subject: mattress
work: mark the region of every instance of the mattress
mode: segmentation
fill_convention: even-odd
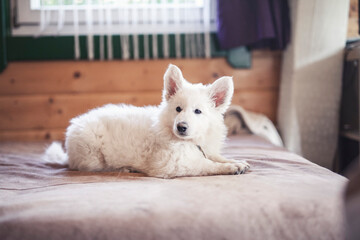
[[[41,162],[40,157],[47,143],[0,143],[0,239],[175,239],[342,239],[344,230],[343,203],[343,192],[347,179],[280,147],[276,147],[260,137],[247,134],[229,137],[222,152],[226,157],[239,160],[246,159],[252,166],[250,171],[242,175],[187,177],[172,179],[160,179],[145,176],[139,173],[99,172],[72,171],[58,165],[47,165]]]

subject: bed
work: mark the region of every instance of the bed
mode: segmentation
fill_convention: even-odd
[[[41,162],[40,157],[47,143],[42,142],[24,143],[4,142],[0,144],[0,239],[168,239],[343,239],[343,190],[347,182],[346,178],[336,174],[280,147],[275,146],[258,136],[247,134],[228,137],[224,150],[224,156],[236,159],[247,159],[252,166],[251,170],[243,175],[196,177],[187,177],[167,180],[147,177],[139,173],[125,173],[111,172],[95,173],[72,171],[58,165],[47,165]]]

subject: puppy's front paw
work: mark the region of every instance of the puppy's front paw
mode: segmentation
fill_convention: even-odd
[[[240,174],[239,168],[236,164],[232,163],[226,163],[222,164],[222,169],[223,173],[222,174],[236,175]]]
[[[236,174],[244,174],[249,168],[250,170],[250,165],[245,161],[240,161],[242,162],[238,162],[234,164],[234,165],[238,167],[238,173]]]

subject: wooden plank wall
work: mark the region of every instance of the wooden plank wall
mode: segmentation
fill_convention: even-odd
[[[349,39],[354,38],[358,38],[359,36],[359,32],[358,17],[358,0],[350,0],[349,12],[348,25],[347,38]]]
[[[159,104],[163,85],[163,75],[169,63],[175,64],[181,68],[186,79],[191,82],[211,83],[220,76],[229,75],[234,77],[235,91],[232,104],[239,104],[247,109],[263,113],[275,121],[278,98],[281,57],[281,52],[258,51],[253,53],[253,64],[251,69],[232,69],[223,58],[209,59],[180,59],[140,61],[96,61],[92,62],[82,61],[11,62],[8,67],[0,76],[0,140],[60,140],[64,138],[64,133],[70,119],[95,107],[108,103],[117,103],[122,102],[139,106]]]

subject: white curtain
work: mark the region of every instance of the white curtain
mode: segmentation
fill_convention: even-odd
[[[164,58],[168,58],[170,49],[169,34],[175,34],[175,54],[178,58],[182,56],[181,45],[185,46],[185,57],[204,57],[209,58],[211,55],[210,32],[215,31],[216,5],[215,0],[139,0],[135,1],[121,0],[73,0],[71,4],[64,0],[55,1],[39,0],[32,0],[32,7],[40,11],[39,23],[40,29],[36,35],[74,35],[75,59],[80,58],[80,44],[79,37],[83,35],[87,36],[86,44],[89,59],[94,59],[94,35],[100,35],[100,59],[113,58],[113,35],[120,35],[121,55],[123,59],[130,59],[130,44],[134,46],[132,54],[134,59],[139,59],[139,48],[144,49],[144,58],[149,59],[151,49],[153,58],[158,58],[158,34],[162,35],[162,50]],[[138,35],[144,35],[144,40],[140,44]],[[105,54],[105,38],[107,47],[107,54]],[[181,34],[186,34],[182,41]]]
[[[278,118],[279,129],[287,148],[324,167],[332,168],[335,153],[337,147],[339,110],[344,52],[345,45],[349,4],[349,0],[290,0],[290,5],[292,17],[292,31],[291,42],[284,54],[283,60]]]

